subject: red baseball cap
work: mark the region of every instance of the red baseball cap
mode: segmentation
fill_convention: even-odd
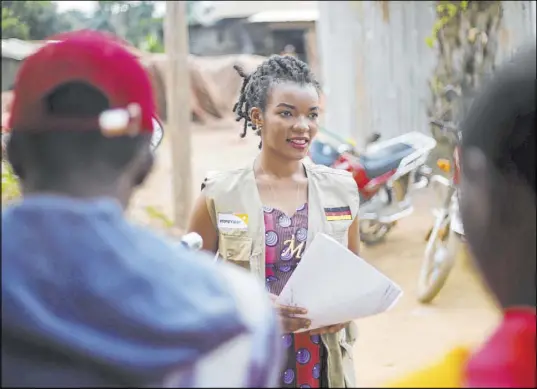
[[[110,109],[125,108],[132,104],[138,104],[141,109],[142,132],[153,133],[155,121],[157,117],[153,91],[149,76],[140,62],[126,47],[120,40],[108,34],[90,30],[82,30],[55,36],[35,53],[25,59],[16,77],[13,102],[8,127],[15,131],[24,131],[77,130],[81,131],[99,129],[99,117],[84,118],[60,117],[49,113],[47,107],[47,96],[61,85],[71,82],[84,82],[102,92],[110,102]]]

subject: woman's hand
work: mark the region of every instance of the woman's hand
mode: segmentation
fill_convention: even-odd
[[[338,324],[324,327],[320,328],[310,331],[310,335],[320,335],[328,333],[336,333],[343,329],[349,323],[340,323],[342,324]]]
[[[307,310],[303,308],[297,307],[287,306],[276,304],[277,295],[269,294],[270,297],[273,303],[274,308],[276,309],[280,317],[284,333],[292,333],[301,329],[307,329],[311,325],[311,321],[309,319],[301,317],[296,317],[296,315],[302,315],[307,314]]]

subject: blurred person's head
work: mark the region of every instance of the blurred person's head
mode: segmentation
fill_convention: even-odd
[[[153,163],[150,145],[154,125],[155,107],[150,80],[142,65],[119,42],[108,36],[93,31],[83,31],[66,35],[61,40],[48,44],[26,59],[17,76],[9,125],[13,132],[7,147],[8,157],[15,173],[20,177],[24,194],[41,193],[58,194],[79,197],[111,196],[117,198],[123,205],[127,204],[134,188],[142,183],[150,171]]]
[[[503,308],[517,305],[536,306],[536,225],[535,134],[536,52],[534,47],[519,53],[499,70],[480,90],[462,124],[462,171],[461,208],[465,231],[469,244],[482,275]]]
[[[233,110],[237,115],[237,121],[244,120],[244,125],[241,137],[245,137],[249,126],[261,137],[260,149],[285,159],[300,160],[306,155],[311,141],[318,131],[318,119],[320,107],[320,86],[307,64],[292,56],[276,56],[271,57],[265,61],[251,74],[247,76],[239,66],[234,66],[244,80],[240,93],[240,97]]]

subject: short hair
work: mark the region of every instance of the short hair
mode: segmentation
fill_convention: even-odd
[[[262,63],[252,74],[246,75],[241,67],[235,65],[234,68],[244,80],[240,92],[239,98],[232,111],[237,114],[236,121],[244,120],[244,126],[240,137],[245,137],[247,133],[247,128],[250,127],[255,131],[257,131],[255,124],[251,122],[249,115],[251,107],[257,107],[264,111],[266,104],[269,89],[276,83],[292,82],[302,85],[312,85],[320,92],[320,85],[312,72],[306,63],[292,56],[287,56],[273,55]]]
[[[31,161],[32,169],[37,169],[39,174],[52,181],[60,180],[69,171],[87,171],[98,163],[107,166],[111,178],[118,175],[143,147],[149,147],[151,137],[148,133],[136,136],[123,136],[112,138],[105,137],[97,127],[94,131],[79,131],[75,128],[71,129],[60,129],[52,131],[18,131],[14,128],[7,146],[8,158],[16,153],[21,154]],[[96,117],[104,111],[110,108],[109,101],[101,91],[83,82],[71,82],[62,85],[51,92],[46,98],[45,104],[49,114],[53,115],[75,117]]]
[[[466,149],[472,147],[479,148],[501,174],[515,173],[530,185],[536,193],[535,164],[535,104],[536,82],[536,50],[534,46],[522,50],[518,53],[507,63],[497,71],[478,93],[461,125],[462,131],[462,147]]]

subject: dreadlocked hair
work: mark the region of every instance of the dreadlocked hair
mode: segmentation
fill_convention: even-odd
[[[274,84],[287,82],[294,83],[301,85],[312,85],[320,92],[320,85],[306,63],[293,56],[287,56],[273,55],[258,66],[256,70],[249,75],[245,74],[244,69],[238,65],[234,65],[234,68],[244,80],[240,92],[239,98],[233,108],[237,122],[244,120],[244,124],[243,129],[240,135],[242,139],[246,136],[248,127],[255,131],[258,136],[260,132],[255,124],[251,120],[249,113],[251,108],[257,107],[263,111],[265,109],[269,90]]]

